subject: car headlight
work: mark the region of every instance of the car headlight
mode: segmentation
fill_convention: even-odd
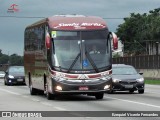
[[[144,82],[144,78],[135,79],[138,81],[136,82]]]
[[[115,83],[121,81],[121,80],[113,78],[112,81]]]
[[[11,75],[7,76],[12,79],[15,77]]]

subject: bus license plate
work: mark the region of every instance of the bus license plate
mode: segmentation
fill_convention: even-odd
[[[88,87],[86,86],[81,86],[80,85],[79,90],[88,90]]]

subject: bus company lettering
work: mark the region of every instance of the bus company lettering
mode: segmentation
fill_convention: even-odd
[[[102,24],[96,23],[82,23],[81,26],[104,26]]]
[[[70,23],[66,24],[64,23],[60,23],[59,26],[79,26],[79,23]]]
[[[82,24],[76,23],[66,23],[68,24],[64,23],[60,23],[59,26],[65,27],[70,26],[104,26],[102,24],[96,23],[80,23]]]

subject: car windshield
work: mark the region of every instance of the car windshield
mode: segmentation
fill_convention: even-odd
[[[99,30],[97,31],[74,31],[70,32],[66,31],[56,31],[56,36],[54,39],[54,46],[53,65],[56,67],[60,67],[64,69],[79,70],[91,70],[103,68],[111,64],[110,60],[111,54],[110,42],[111,41],[107,40],[108,33],[107,30]]]
[[[115,75],[132,75],[137,74],[137,71],[132,67],[112,67],[112,74]]]
[[[24,67],[10,67],[9,69],[9,73],[24,73]]]

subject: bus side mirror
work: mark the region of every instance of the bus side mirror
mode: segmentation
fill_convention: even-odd
[[[117,35],[113,32],[111,32],[112,39],[113,49],[114,50],[118,49],[118,39]]]
[[[47,33],[45,38],[45,42],[47,50],[49,50],[51,47],[51,38],[49,34],[50,33]]]

